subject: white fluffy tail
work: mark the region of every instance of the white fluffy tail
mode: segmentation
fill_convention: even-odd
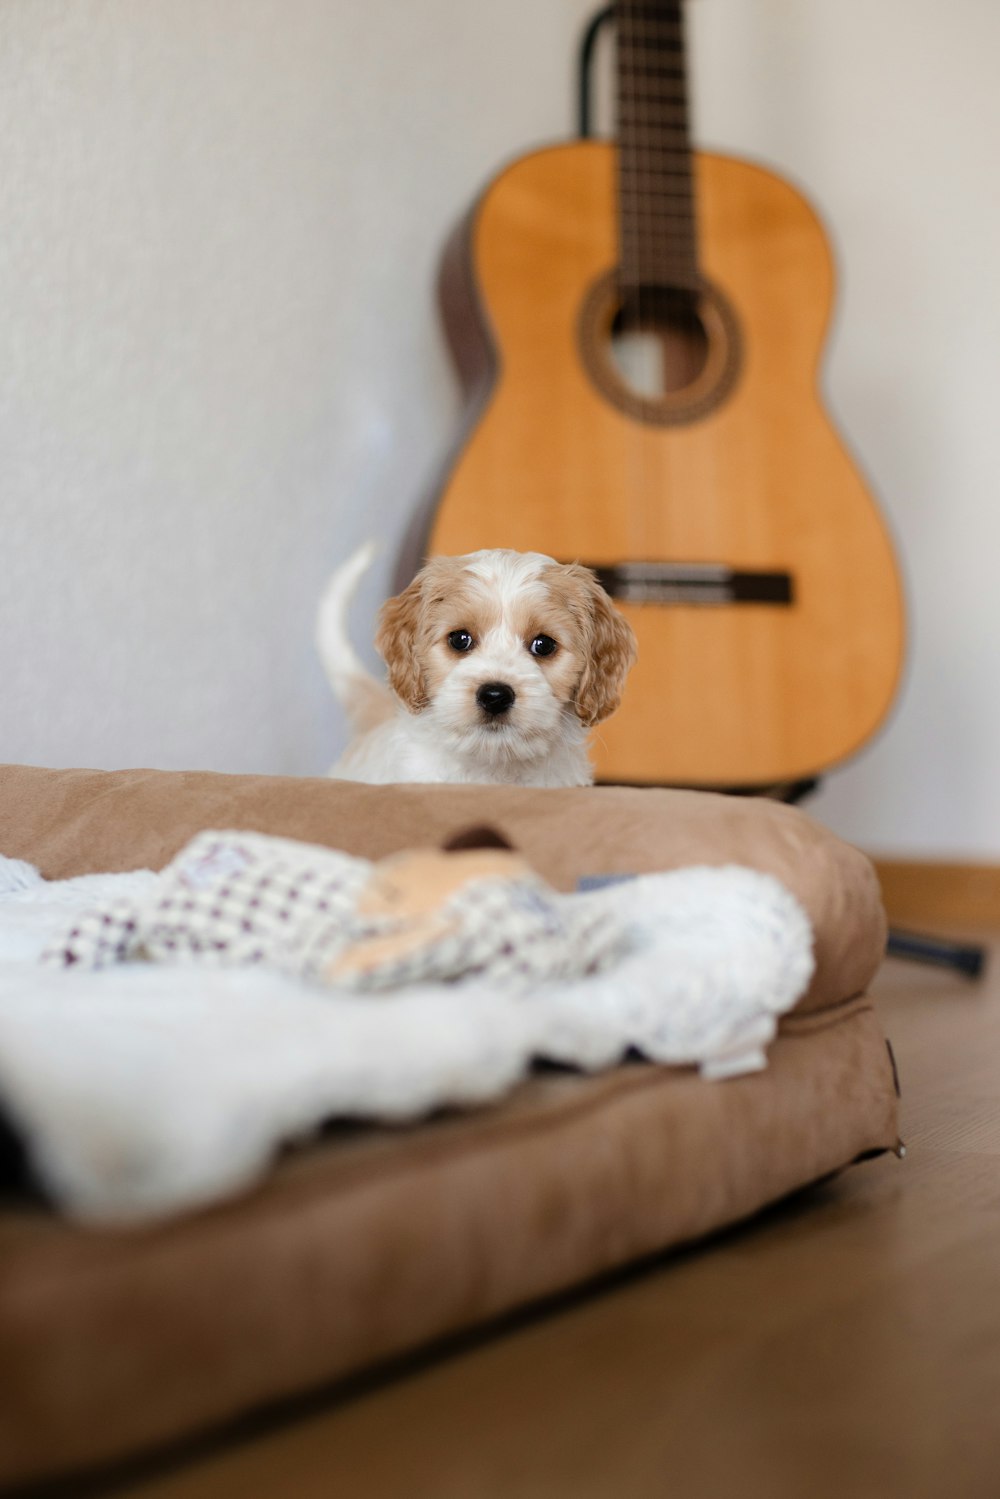
[[[334,693],[343,706],[356,732],[363,732],[392,717],[395,711],[395,702],[387,688],[373,677],[354,652],[347,633],[347,614],[360,580],[372,563],[376,550],[374,543],[366,543],[332,574],[319,604],[316,622],[316,643],[319,655]]]

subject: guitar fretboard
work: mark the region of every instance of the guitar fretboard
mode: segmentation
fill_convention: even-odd
[[[689,130],[689,113],[681,0],[619,0],[615,7],[617,43],[618,183],[620,278],[625,296],[649,287],[697,288],[697,247]]]

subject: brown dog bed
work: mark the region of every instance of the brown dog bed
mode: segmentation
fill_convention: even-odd
[[[635,1061],[594,1077],[542,1073],[495,1106],[399,1129],[334,1127],[322,1141],[288,1154],[259,1188],[227,1203],[150,1228],[80,1229],[14,1192],[0,1211],[0,1351],[6,1378],[0,1413],[0,1479],[9,1482],[67,1472],[181,1438],[586,1281],[637,1257],[702,1236],[852,1162],[898,1143],[892,1062],[865,992],[884,952],[885,924],[874,873],[868,861],[791,807],[694,793],[606,788],[545,791],[497,787],[370,787],[338,782],[139,771],[116,773],[0,768],[0,853],[36,864],[46,878],[162,865],[205,826],[249,829],[302,839],[370,857],[444,840],[466,825],[488,820],[556,886],[571,890],[582,875],[644,872],[696,864],[741,863],[774,874],[799,898],[813,924],[817,965],[810,989],[782,1023],[765,1071],[720,1083]]]

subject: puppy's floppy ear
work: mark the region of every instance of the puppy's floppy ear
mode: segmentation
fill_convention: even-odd
[[[419,633],[424,601],[424,575],[419,575],[402,593],[386,601],[378,615],[375,643],[387,666],[390,687],[409,710],[416,712],[427,705],[427,685],[419,654]]]
[[[567,569],[577,590],[577,596],[585,606],[584,624],[586,657],[575,700],[577,715],[586,727],[594,726],[609,717],[619,706],[627,676],[637,658],[637,644],[633,630],[624,617],[613,605],[608,595],[590,570],[578,564],[571,564]]]

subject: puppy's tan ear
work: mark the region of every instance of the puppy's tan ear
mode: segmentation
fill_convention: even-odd
[[[586,659],[576,695],[576,713],[585,726],[591,727],[608,718],[619,706],[627,676],[637,658],[637,644],[633,630],[589,569],[574,563],[569,569],[582,592],[587,608],[586,631]]]
[[[427,705],[427,685],[420,658],[419,643],[420,627],[424,604],[423,577],[419,575],[402,593],[386,601],[378,615],[375,643],[387,666],[390,687],[409,710],[417,712]]]

